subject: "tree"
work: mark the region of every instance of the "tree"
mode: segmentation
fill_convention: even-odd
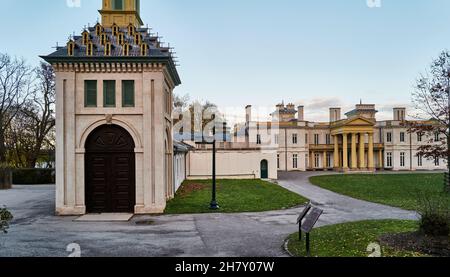
[[[54,145],[54,136],[55,118],[54,114],[55,96],[55,75],[51,65],[42,62],[39,67],[35,69],[36,79],[36,88],[35,92],[18,110],[8,130],[8,144],[11,154],[10,153],[11,161],[18,167],[35,168],[38,160],[41,156],[45,156],[52,152]]]
[[[416,116],[427,121],[411,122],[410,132],[415,132],[426,136],[428,139],[427,143],[420,146],[417,154],[429,159],[435,159],[437,158],[446,160],[450,173],[450,132],[449,134],[450,126],[450,55],[449,51],[443,51],[431,64],[429,71],[421,75],[417,80],[415,90],[412,95],[412,101],[415,107],[420,113]]]
[[[5,163],[7,151],[6,142],[6,134],[11,122],[19,111],[18,108],[23,106],[26,102],[29,96],[33,91],[32,69],[26,65],[24,60],[22,59],[11,58],[9,55],[0,53],[0,163]]]

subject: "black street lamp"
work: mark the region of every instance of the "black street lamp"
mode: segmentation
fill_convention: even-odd
[[[215,210],[219,209],[219,206],[216,199],[216,128],[214,123],[213,132],[213,139],[212,146],[213,144],[212,157],[212,199],[210,204],[210,208],[211,210]],[[215,117],[212,119],[215,120]]]

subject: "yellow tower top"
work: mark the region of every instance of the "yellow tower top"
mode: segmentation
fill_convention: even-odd
[[[143,25],[142,20],[140,16],[140,0],[103,0],[102,10],[99,10],[102,20],[101,24],[106,27],[111,27],[114,23],[120,27],[126,27],[131,24],[135,26],[135,27],[139,27]]]

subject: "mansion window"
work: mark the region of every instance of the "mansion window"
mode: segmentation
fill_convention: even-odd
[[[331,144],[331,135],[330,134],[326,134],[326,144]]]
[[[320,154],[316,153],[314,159],[315,165],[314,163],[315,168],[319,168],[320,166]]]
[[[406,153],[402,152],[400,154],[400,165],[401,167],[405,167],[405,154]]]
[[[277,146],[279,143],[279,135],[274,135],[274,142]]]
[[[440,161],[439,157],[435,157],[435,166],[440,166]]]
[[[293,154],[293,168],[296,169],[298,168],[298,156],[297,154]]]
[[[85,107],[97,107],[97,81],[93,80],[85,80],[85,91],[84,98]]]
[[[440,138],[440,134],[437,132],[436,131],[434,141],[437,142],[439,142]]]
[[[292,137],[292,142],[293,144],[297,144],[298,142],[298,138],[297,134],[293,134]]]
[[[258,134],[256,140],[256,142],[259,146],[261,143],[261,135]]]
[[[135,84],[133,80],[126,80],[122,81],[122,106],[125,107],[134,107],[135,105]]]
[[[392,152],[389,152],[385,155],[387,155],[387,164],[386,162],[387,167],[392,167],[393,165],[392,160],[393,162],[392,156]]]
[[[331,167],[332,163],[332,155],[331,153],[327,153],[327,164],[324,166],[328,168]]]
[[[116,82],[113,80],[105,80],[103,83],[103,101],[104,107],[116,107],[116,101],[115,94],[116,96],[115,90],[115,86]]]
[[[309,166],[309,156],[307,153],[305,156],[305,168],[308,168]]]
[[[400,142],[405,142],[405,133],[404,132],[400,132]]]
[[[277,154],[277,168],[280,169],[280,154]]]
[[[417,155],[418,161],[418,167],[422,167],[423,165],[423,155],[419,154]]]
[[[320,143],[320,139],[319,134],[314,134],[314,144],[317,145]]]
[[[418,142],[422,142],[423,138],[423,133],[422,132],[418,132],[417,135],[417,140]]]
[[[386,141],[390,143],[391,141],[392,143],[392,132],[388,132],[387,135],[387,140]]]
[[[305,134],[305,144],[308,144],[308,134]]]

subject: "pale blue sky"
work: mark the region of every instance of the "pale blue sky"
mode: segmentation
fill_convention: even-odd
[[[410,96],[415,79],[441,51],[450,47],[450,0],[381,0],[381,8],[369,8],[365,0],[142,0],[141,16],[145,22],[175,47],[181,64],[179,70],[183,83],[175,92],[181,94],[189,93],[193,99],[207,99],[224,107],[242,108],[246,105],[271,107],[282,100],[307,105],[307,119],[327,120],[328,106],[343,106],[344,110],[362,99],[366,103],[375,103],[382,112],[394,105],[406,105],[410,103]],[[101,0],[81,0],[81,8],[69,8],[64,0],[1,0],[2,4],[0,52],[5,52],[26,58],[29,62],[37,64],[39,55],[50,53],[57,42],[65,44],[69,35],[74,31],[79,34],[85,24],[94,24],[99,16],[97,11],[101,6]],[[381,115],[389,117],[390,111]]]

